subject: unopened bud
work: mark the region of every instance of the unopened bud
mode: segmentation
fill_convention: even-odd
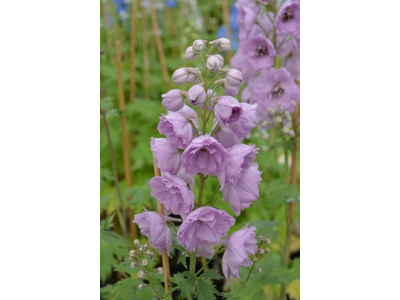
[[[148,266],[149,264],[148,260],[146,259],[142,259],[141,263],[142,263],[143,266]]]
[[[138,286],[139,290],[143,289],[143,288],[147,286],[143,283],[140,283]]]
[[[146,273],[146,271],[145,270],[141,270],[139,271],[138,271],[137,275],[138,277],[143,279],[145,277]]]
[[[262,268],[258,268],[256,269],[258,273],[262,273]]]
[[[203,40],[195,40],[193,43],[192,47],[195,52],[199,53],[203,51],[205,46],[205,44]]]
[[[138,264],[136,261],[132,261],[130,265],[130,268],[134,269],[140,266]]]
[[[289,127],[283,127],[282,131],[284,134],[288,134],[290,131]]]
[[[139,240],[137,239],[135,239],[133,243],[134,246],[139,247],[140,247],[141,244]]]
[[[265,120],[261,122],[261,126],[264,127],[266,127],[268,124]]]
[[[275,122],[278,123],[282,122],[282,117],[278,116],[275,118]]]
[[[220,68],[221,67],[220,65],[221,63],[218,57],[215,56],[217,55],[210,55],[207,59],[206,65],[207,69],[213,72],[217,72]]]
[[[156,270],[157,273],[161,275],[165,272],[164,271],[162,267],[158,267]]]
[[[253,262],[257,262],[258,260],[256,256],[253,256],[252,259]]]
[[[143,243],[143,249],[144,251],[148,250],[149,246],[149,245],[145,243],[144,245]]]
[[[219,50],[223,52],[224,52],[228,51],[231,47],[231,42],[226,38],[220,38],[216,40],[215,40],[209,43],[212,44],[216,44]]]
[[[213,55],[218,58],[220,62],[220,67],[222,68],[224,65],[224,59],[221,55],[217,54]]]
[[[222,88],[223,92],[226,95],[235,97],[239,92],[239,86],[233,86],[228,83],[225,78]]]
[[[188,60],[195,60],[193,59],[197,58],[198,55],[199,54],[194,51],[193,47],[188,47],[186,50],[185,54],[185,58]]]
[[[139,252],[136,250],[132,250],[130,251],[129,252],[129,258],[132,259],[138,258]]]
[[[265,249],[261,249],[261,247],[258,251],[258,253],[262,255],[265,254]]]
[[[229,69],[226,74],[226,79],[229,84],[233,86],[239,86],[241,85],[243,81],[243,77],[242,73],[238,70],[234,69]]]
[[[152,259],[154,256],[154,252],[150,250],[148,250],[144,253],[150,258],[148,259]]]
[[[265,254],[270,254],[271,250],[268,248],[265,249]]]

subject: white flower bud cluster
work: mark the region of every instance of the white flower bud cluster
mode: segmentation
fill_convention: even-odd
[[[262,121],[259,125],[259,129],[263,131],[277,127],[285,135],[289,135],[287,136],[293,137],[295,134],[292,128],[292,118],[290,112],[284,110],[280,102],[277,103],[278,108],[274,109],[270,108],[267,113],[268,115],[267,117],[268,121]]]

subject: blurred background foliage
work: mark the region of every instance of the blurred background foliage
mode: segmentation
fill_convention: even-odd
[[[150,150],[150,137],[162,137],[157,130],[160,115],[166,112],[161,103],[161,95],[169,90],[164,80],[156,42],[156,33],[161,38],[168,74],[170,89],[177,88],[186,90],[190,87],[187,83],[178,87],[170,79],[173,72],[183,66],[201,67],[201,62],[197,60],[188,62],[184,57],[185,50],[196,39],[212,40],[226,35],[222,0],[212,1],[189,0],[171,1],[152,0],[159,28],[157,33],[152,22],[149,1],[139,1],[136,19],[135,96],[130,98],[130,68],[132,0],[102,0],[100,20],[100,45],[102,53],[100,60],[100,105],[105,114],[116,159],[116,163],[124,210],[131,208],[135,212],[142,212],[144,206],[149,210],[156,210],[156,201],[151,197],[148,182],[154,175],[152,154]],[[253,277],[245,286],[241,293],[241,299],[278,299],[281,283],[288,284],[287,296],[291,299],[300,299],[300,273],[299,184],[294,188],[280,177],[285,174],[284,155],[285,148],[290,151],[291,144],[281,140],[264,140],[255,128],[247,144],[256,144],[259,150],[256,160],[259,164],[263,180],[260,186],[260,198],[241,213],[230,232],[236,231],[248,223],[257,227],[257,235],[261,234],[268,237],[272,242],[270,254],[256,265],[264,270],[261,274],[253,271]],[[119,212],[121,205],[119,200],[113,173],[112,161],[104,123],[100,115],[100,186],[101,190],[100,205],[100,247],[101,251],[100,294],[101,299],[151,299],[153,292],[149,289],[137,290],[138,281],[135,270],[129,269],[128,250],[132,248],[132,234],[126,239],[122,238],[121,219]],[[291,259],[288,268],[282,267],[281,254],[286,234],[285,217],[285,205],[286,201],[296,201],[294,212],[295,225],[291,233]],[[121,120],[122,113],[126,118],[126,124],[129,135],[129,152],[131,179],[131,186],[127,188],[125,182]],[[121,112],[118,103],[118,84],[116,50],[115,43],[118,39],[121,43],[123,89],[125,98],[125,111]],[[234,1],[225,1],[228,8],[225,18],[229,17],[233,52],[237,47],[237,11],[234,6]],[[216,178],[211,178],[206,182],[205,199],[211,196],[219,185]],[[240,285],[239,280],[231,281],[226,289],[223,280],[217,285],[220,290],[230,289],[234,292]],[[171,274],[185,270],[175,256],[171,263]],[[233,215],[228,203],[219,200],[218,206]],[[241,280],[245,279],[248,273],[247,268],[241,268]],[[224,54],[225,64],[229,65],[230,52]],[[136,227],[132,227],[138,238],[142,239]],[[222,194],[218,191],[217,196],[218,200],[222,199]],[[160,258],[157,266],[161,265]]]

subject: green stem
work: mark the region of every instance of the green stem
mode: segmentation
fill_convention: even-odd
[[[149,284],[155,293],[157,297],[157,298],[161,300],[162,299],[155,288],[152,283],[152,276],[151,278],[148,272],[148,268],[146,267],[145,267],[146,273],[148,278]]]
[[[207,118],[207,114],[208,96],[208,92],[207,94],[208,88],[207,82],[208,78],[208,71],[206,68],[205,75],[205,81],[204,88],[206,95],[205,105],[204,105],[202,121],[203,121],[203,130],[202,134],[205,135],[206,133]]]
[[[223,248],[223,246],[220,246],[220,247],[214,254],[202,267],[195,275],[196,276],[198,276],[203,270],[214,258]]]
[[[213,131],[211,132],[211,136],[214,136],[215,134],[219,129],[219,121],[216,126],[215,126]]]
[[[289,208],[290,203],[285,203],[286,217],[286,232],[285,243],[282,255],[282,263],[284,267],[288,266],[289,251],[290,251],[289,247],[291,227],[290,221]],[[279,300],[284,300],[286,296],[286,284],[282,283],[281,288]]]
[[[209,204],[213,199],[216,193],[217,193],[221,186],[219,185],[212,195],[208,200],[205,205]]]
[[[199,191],[198,198],[197,207],[201,207],[202,205],[203,192],[204,188],[205,178],[203,174],[201,173],[199,173],[200,181]]]
[[[250,270],[248,275],[245,281],[240,288],[235,294],[235,298],[237,295],[242,289],[249,279],[253,270],[255,266],[255,263],[257,262],[254,262],[251,269]]]
[[[195,277],[196,259],[196,252],[192,252],[190,255],[190,268],[189,266],[190,273],[194,275]],[[192,300],[192,297],[190,296],[188,296],[187,300]]]
[[[191,120],[188,119],[188,121],[194,130],[195,132],[196,137],[200,136],[199,135],[199,134],[194,124]]]

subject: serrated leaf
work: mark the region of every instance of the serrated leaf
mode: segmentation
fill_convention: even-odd
[[[116,290],[119,294],[118,298],[126,300],[135,300],[135,295],[136,283],[134,279],[129,277],[130,278],[126,278],[119,281],[115,284],[115,288]]]
[[[176,280],[178,287],[178,288],[181,292],[180,300],[181,299],[191,296],[194,294],[196,286],[196,279],[190,272],[186,271],[184,272],[175,274],[174,277]]]
[[[213,269],[210,269],[206,271],[199,277],[203,279],[208,278],[215,279],[219,280],[217,279],[223,279],[224,277],[219,274]]]
[[[199,300],[205,300],[216,299],[216,297],[214,295],[214,294],[219,295],[219,292],[215,289],[214,285],[211,284],[204,280],[200,279],[199,279],[197,283],[198,285],[197,291],[196,291],[195,295],[198,299]]]
[[[128,241],[118,234],[112,231],[103,231],[100,236],[101,240],[109,244],[119,244],[124,246],[128,246],[129,245]]]
[[[188,269],[187,264],[186,258],[187,258],[185,254],[182,254],[178,259],[178,263],[180,263],[187,269]]]

